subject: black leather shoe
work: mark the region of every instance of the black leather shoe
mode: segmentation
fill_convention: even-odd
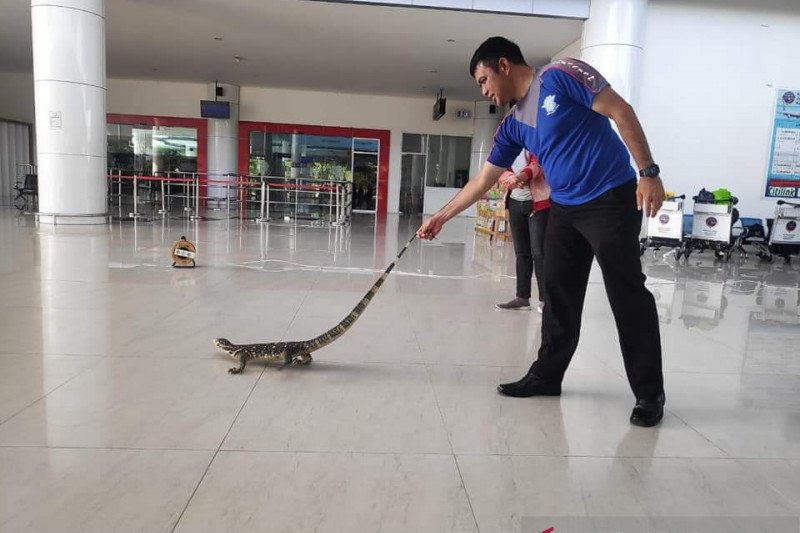
[[[561,392],[561,383],[552,383],[546,382],[532,373],[527,373],[521,380],[512,383],[500,384],[497,388],[498,392],[504,395],[514,397],[549,396],[560,396]]]
[[[657,398],[648,400],[642,399],[637,400],[636,404],[633,410],[630,418],[630,422],[635,425],[645,427],[651,427],[656,425],[662,420],[665,401],[665,396],[662,392]]]

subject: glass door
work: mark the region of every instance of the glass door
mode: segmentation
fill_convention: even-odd
[[[413,134],[403,133],[402,142],[401,169],[401,184],[399,209],[402,214],[411,215],[421,215],[423,211],[423,199],[426,179],[428,136],[423,134]]]
[[[352,174],[353,178],[353,186],[352,198],[354,211],[375,213],[377,206],[379,140],[375,139],[353,138]]]

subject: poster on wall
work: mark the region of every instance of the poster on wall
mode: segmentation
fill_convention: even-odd
[[[776,93],[775,108],[770,149],[765,197],[794,198],[800,197],[800,90],[777,89]]]

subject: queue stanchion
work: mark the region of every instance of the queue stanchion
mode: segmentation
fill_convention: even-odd
[[[129,213],[129,218],[137,219],[141,217],[141,215],[138,211],[138,175],[134,173],[133,180],[133,211]]]
[[[332,224],[333,220],[333,203],[334,205],[333,198],[334,188],[332,179],[329,181],[328,198],[328,205],[329,209],[328,220],[329,224]]]
[[[191,213],[192,210],[191,205],[191,192],[190,194],[191,189],[190,180],[187,178],[185,173],[183,173],[184,187],[184,204],[183,211],[186,213]]]
[[[161,209],[159,209],[158,213],[163,215],[167,213],[166,204],[166,194],[165,180],[161,178],[160,182],[161,196]]]
[[[226,217],[230,220],[230,174],[225,174],[226,181],[225,185],[226,195]]]
[[[260,204],[260,217],[255,221],[261,223],[269,221],[265,218],[265,208],[267,203],[266,198],[267,187],[266,186],[266,179],[261,175],[260,193],[261,191]]]
[[[195,173],[193,173],[193,185],[195,193],[195,213],[191,216],[191,220],[198,220],[202,219],[200,212],[200,180],[199,176]]]

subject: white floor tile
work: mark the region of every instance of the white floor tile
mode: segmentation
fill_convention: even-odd
[[[448,455],[351,454],[222,452],[218,455],[178,527],[179,532],[254,531],[288,532],[309,531],[337,533],[346,531],[425,532],[478,532],[453,457]]]
[[[541,314],[497,311],[494,304],[510,299],[515,291],[513,246],[494,246],[473,236],[471,219],[454,219],[436,242],[413,242],[357,323],[342,337],[316,353],[311,366],[282,369],[253,360],[240,377],[226,372],[237,363],[211,345],[215,336],[246,343],[309,339],[331,328],[348,314],[418,226],[416,218],[391,216],[383,223],[359,214],[350,228],[325,228],[219,220],[196,223],[170,219],[93,228],[39,226],[5,208],[0,209],[0,518],[2,531],[171,531],[228,531],[517,531],[528,516],[796,516],[800,514],[800,298],[800,270],[796,264],[761,264],[753,259],[721,265],[700,253],[676,265],[673,256],[645,254],[643,265],[658,305],[668,403],[662,425],[648,429],[632,427],[628,420],[634,401],[626,379],[615,324],[597,265],[591,270],[579,344],[558,398],[506,398],[495,392],[498,383],[520,379],[534,359],[541,339]],[[198,267],[182,270],[170,268],[169,247],[183,234],[198,244]]]
[[[120,450],[33,448],[0,448],[0,530],[11,532],[168,531],[174,526],[211,459],[213,452],[158,450]]]

